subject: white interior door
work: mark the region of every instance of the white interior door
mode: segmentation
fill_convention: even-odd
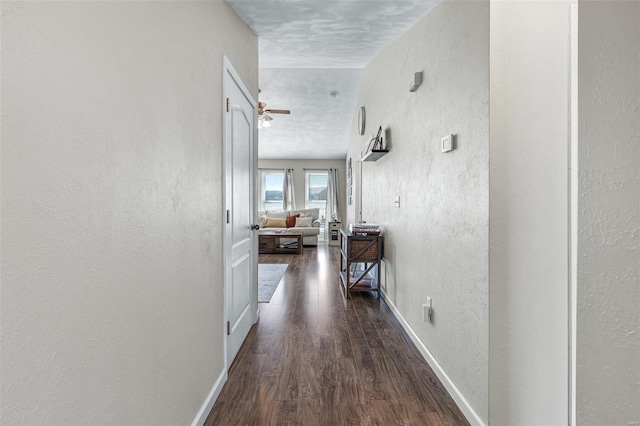
[[[257,112],[255,102],[227,59],[225,58],[224,77],[225,107],[225,143],[224,150],[225,172],[225,283],[226,349],[227,367],[230,366],[253,324],[257,319],[257,267],[255,243],[255,234],[251,227],[255,222],[255,173],[257,169],[256,149],[255,148],[257,136],[256,128]]]

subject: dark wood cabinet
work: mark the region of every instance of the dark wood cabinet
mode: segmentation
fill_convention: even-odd
[[[380,265],[383,254],[383,237],[379,235],[355,235],[348,231],[341,230],[341,240],[340,279],[344,292],[345,297],[349,298],[351,292],[372,291],[377,292],[377,298],[380,299]],[[375,271],[375,276],[371,276]]]

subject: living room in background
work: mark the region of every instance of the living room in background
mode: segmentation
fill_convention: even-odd
[[[340,218],[344,220],[346,217],[346,198],[345,191],[341,189],[346,185],[346,159],[322,159],[324,160],[294,159],[262,160],[258,159],[258,169],[261,171],[272,171],[276,172],[291,168],[295,189],[295,197],[296,207],[287,210],[305,209],[306,201],[306,179],[307,181],[306,171],[315,172],[319,171],[323,172],[332,169],[338,169],[338,191],[341,198],[339,201],[339,212]],[[326,214],[325,216],[327,222],[330,218],[330,198],[328,193],[327,200]],[[259,183],[260,182],[261,173],[257,173]],[[259,206],[258,211],[265,210]],[[258,201],[262,197],[258,195]],[[328,179],[328,190],[330,182]]]
[[[284,170],[270,169],[272,170],[262,169],[260,171],[260,210],[269,211],[283,211],[284,193]]]
[[[320,235],[324,235],[324,228],[326,220],[326,208],[328,188],[328,170],[317,170],[305,169],[305,209],[319,208],[319,217],[321,224],[321,230]]]

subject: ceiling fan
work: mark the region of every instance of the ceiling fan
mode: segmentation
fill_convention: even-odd
[[[271,121],[274,119],[268,114],[290,114],[290,110],[265,109],[267,104],[263,102],[258,102],[258,111],[259,127],[270,127],[269,121]]]

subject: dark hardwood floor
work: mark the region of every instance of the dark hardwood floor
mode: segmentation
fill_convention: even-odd
[[[270,303],[260,303],[260,320],[251,330],[229,372],[229,377],[205,423],[211,425],[466,425],[467,421],[384,302],[367,293],[361,293],[346,301],[342,295],[338,276],[339,248],[322,245],[315,247],[304,247],[303,255],[259,255],[259,263],[289,263],[283,280]]]

